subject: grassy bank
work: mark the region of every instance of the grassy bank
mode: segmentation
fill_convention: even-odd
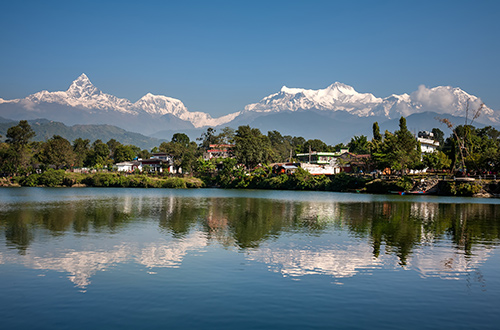
[[[470,196],[485,197],[498,196],[500,192],[500,182],[474,181],[435,180],[429,187],[430,179],[425,180],[428,186],[422,188],[421,178],[407,176],[395,179],[378,179],[341,173],[333,177],[315,176],[301,169],[292,174],[272,174],[269,170],[262,169],[249,174],[242,171],[221,172],[211,177],[205,176],[201,178],[160,176],[144,174],[129,174],[104,172],[91,174],[75,173],[50,169],[43,173],[11,178],[1,178],[0,186],[9,187],[17,186],[68,187],[120,187],[143,188],[187,188],[218,187],[232,189],[263,189],[286,190],[313,190],[343,192],[363,192],[375,194],[388,194],[393,191],[427,190],[432,189],[436,194],[444,196]]]
[[[28,176],[18,177],[13,180],[20,185],[31,187],[37,186],[54,187],[72,187],[77,186],[100,187],[122,187],[145,188],[199,188],[203,187],[203,182],[197,178],[188,177],[184,178],[180,177],[172,177],[152,176],[144,174],[103,173],[86,174],[66,172],[62,170],[49,170],[40,174],[32,174]]]

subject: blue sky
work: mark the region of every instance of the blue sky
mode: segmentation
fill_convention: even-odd
[[[21,98],[41,90],[66,90],[71,82],[85,72],[93,83],[104,92],[135,101],[148,92],[181,99],[190,111],[202,111],[218,116],[241,110],[245,106],[279,90],[282,86],[318,89],[337,81],[353,86],[358,92],[370,92],[379,97],[414,92],[422,83],[428,87],[447,85],[458,87],[481,98],[491,109],[500,110],[500,1],[188,1],[0,1],[0,97],[6,99]]]

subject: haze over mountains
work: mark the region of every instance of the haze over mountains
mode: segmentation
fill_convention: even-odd
[[[190,112],[180,100],[170,97],[148,93],[136,102],[104,93],[94,86],[86,75],[82,74],[70,86],[67,91],[42,91],[28,96],[22,99],[8,100],[0,99],[0,116],[14,120],[44,118],[69,125],[84,124],[105,124],[114,125],[130,131],[156,137],[169,139],[174,132],[185,132],[193,138],[198,137],[208,127],[215,127],[247,125],[260,128],[265,133],[269,130],[278,130],[284,135],[303,136],[307,138],[319,138],[330,144],[348,141],[353,135],[363,135],[371,136],[371,127],[374,121],[378,121],[382,129],[393,130],[397,128],[397,119],[402,116],[407,117],[408,127],[415,130],[431,129],[437,127],[446,130],[434,117],[446,117],[458,124],[462,124],[463,120],[457,117],[464,117],[468,105],[471,115],[482,103],[478,97],[469,94],[459,88],[444,86],[429,88],[422,86],[410,94],[394,95],[382,99],[369,93],[359,93],[353,87],[337,82],[323,89],[316,90],[282,87],[280,91],[263,98],[259,102],[247,105],[244,109],[218,118],[213,118],[206,112]],[[500,114],[484,105],[477,122],[492,126],[500,124]]]

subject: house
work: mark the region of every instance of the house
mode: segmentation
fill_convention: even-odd
[[[116,167],[118,172],[132,172],[137,169],[141,170],[141,166],[140,162],[136,161],[126,161],[124,162],[116,163],[115,166]]]
[[[209,149],[205,152],[203,156],[204,160],[209,160],[213,158],[229,158],[233,157],[233,153],[232,150],[234,147],[234,145],[228,144],[209,144]]]
[[[274,174],[293,174],[297,168],[298,168],[299,164],[291,163],[277,163],[275,164],[271,164],[273,171]]]
[[[335,165],[322,165],[306,163],[300,163],[300,167],[307,171],[313,175],[334,175],[340,173],[342,169],[339,166]]]
[[[296,154],[296,158],[302,163],[316,164],[329,165],[333,165],[337,158],[348,151],[348,149],[342,149],[338,152],[319,152],[313,151],[308,153]]]
[[[369,173],[374,170],[373,165],[371,161],[371,154],[356,154],[348,152],[341,155],[338,162],[341,163],[342,171],[346,172],[357,173]]]
[[[152,172],[162,172],[166,170],[169,173],[176,173],[175,169],[173,165],[173,161],[172,157],[168,154],[164,153],[153,153],[149,159],[139,159],[132,161],[123,162],[115,164],[117,171],[124,172],[132,172],[136,170],[142,171],[146,168]],[[180,168],[179,170],[180,174],[182,171]]]
[[[439,142],[434,140],[434,136],[432,132],[424,131],[419,131],[417,137],[417,141],[420,142],[422,155],[426,153],[431,153],[436,152],[439,147]]]
[[[300,161],[300,167],[301,167],[309,172],[314,175],[334,175],[344,171],[344,170],[339,161],[340,157],[345,154],[348,153],[348,149],[342,149],[337,152],[320,152],[312,151],[308,153],[296,154],[296,158]]]

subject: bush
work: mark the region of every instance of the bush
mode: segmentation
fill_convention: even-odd
[[[439,191],[441,195],[462,196],[472,196],[480,192],[482,188],[481,184],[477,182],[446,182],[442,181],[439,186]]]
[[[407,176],[405,176],[401,178],[396,182],[396,185],[404,191],[408,191],[412,189],[414,185],[413,179]]]
[[[21,186],[34,187],[38,185],[39,174],[31,174],[31,175],[24,177],[22,177],[19,181],[19,183]]]
[[[187,188],[187,186],[185,180],[181,178],[174,177],[166,179],[162,186],[164,188]]]
[[[50,169],[42,173],[38,178],[38,185],[41,185],[49,187],[62,186],[65,178],[65,171],[63,170],[58,170]]]
[[[360,177],[354,176],[343,172],[334,176],[333,180],[331,182],[329,189],[333,191],[346,191],[350,189],[360,189],[366,187],[366,179]]]
[[[397,191],[401,190],[401,187],[397,185],[397,182],[392,181],[387,181],[380,179],[376,179],[366,184],[366,190],[368,193],[379,194],[386,194],[390,192],[391,191]]]
[[[188,178],[190,179],[185,179],[186,184],[187,188],[200,188],[204,187],[204,182],[201,180],[197,178]]]

